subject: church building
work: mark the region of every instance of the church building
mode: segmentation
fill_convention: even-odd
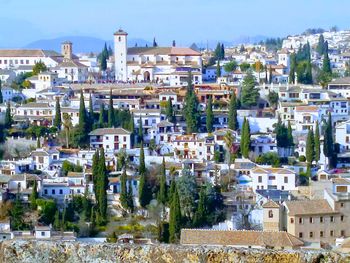
[[[188,73],[191,70],[193,79],[192,81],[194,84],[198,84],[202,83],[202,58],[201,53],[190,48],[178,47],[174,46],[170,47],[134,47],[128,48],[127,38],[128,34],[121,29],[114,33],[114,46],[115,50],[114,54],[115,58],[115,77],[116,81],[121,81],[125,82],[129,81],[144,82],[151,82],[173,86],[186,85]]]

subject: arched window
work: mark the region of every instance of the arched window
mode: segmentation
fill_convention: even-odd
[[[118,41],[121,42],[121,37],[119,35]]]
[[[273,211],[271,210],[269,210],[268,214],[269,218],[273,218]]]

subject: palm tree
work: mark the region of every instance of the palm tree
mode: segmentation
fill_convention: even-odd
[[[235,139],[232,133],[233,132],[227,131],[223,138],[225,143],[226,149],[227,154],[228,152],[228,165],[232,164],[231,163],[231,156],[233,152],[234,139]]]
[[[63,113],[63,123],[64,129],[66,132],[66,147],[69,148],[69,141],[70,131],[72,127],[71,116],[67,113]]]

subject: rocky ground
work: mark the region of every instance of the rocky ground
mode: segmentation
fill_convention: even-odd
[[[97,244],[73,242],[56,242],[34,241],[8,241],[0,243],[0,263],[15,263],[19,262],[42,263],[57,263],[102,262],[121,262],[125,263],[134,262],[179,263],[177,262],[196,263],[200,263],[209,262],[213,263],[230,262],[247,262],[251,263],[256,262],[265,262],[269,263],[276,262],[281,263],[286,262],[290,263],[315,262],[350,262],[350,255],[341,254],[333,252],[323,251],[277,251],[273,250],[241,249],[222,247],[203,247],[187,246],[165,245],[146,245],[142,246],[132,245],[104,244]]]

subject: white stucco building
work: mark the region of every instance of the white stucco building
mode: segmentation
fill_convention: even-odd
[[[184,85],[187,81],[188,71],[192,71],[193,83],[198,84],[202,82],[202,60],[201,53],[190,48],[176,47],[137,47],[127,48],[127,33],[120,29],[114,35],[114,46],[115,50],[114,54],[115,62],[115,79],[118,81],[132,81],[155,82],[173,86]]]

